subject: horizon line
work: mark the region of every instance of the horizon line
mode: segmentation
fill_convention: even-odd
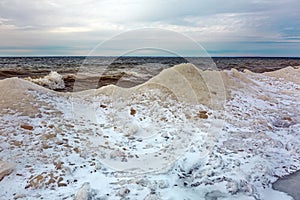
[[[134,57],[143,57],[162,58],[299,58],[300,60],[300,56],[231,56],[233,55],[229,56],[173,56],[155,55],[151,55],[153,56],[147,55],[143,55],[119,56],[100,56],[102,55],[96,56],[78,55],[0,55],[0,58],[16,58],[27,57],[31,58],[52,57],[109,57],[113,58],[118,57],[129,57],[127,58]]]

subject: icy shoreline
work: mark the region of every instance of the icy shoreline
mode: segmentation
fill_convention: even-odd
[[[247,71],[243,73],[235,70],[218,72],[223,79],[226,91],[221,91],[216,88],[211,88],[210,98],[204,98],[202,93],[197,91],[189,96],[184,96],[185,87],[197,88],[203,92],[208,91],[201,88],[201,84],[186,86],[172,83],[166,87],[161,86],[172,71],[168,69],[142,86],[132,89],[121,89],[114,86],[109,86],[96,90],[75,94],[54,92],[20,79],[7,79],[0,82],[0,90],[5,91],[1,97],[0,159],[15,164],[15,170],[0,182],[0,198],[9,199],[17,198],[22,199],[79,199],[80,195],[87,195],[92,199],[248,199],[291,199],[290,196],[272,189],[272,185],[278,178],[292,173],[300,169],[300,139],[299,96],[300,86],[296,78],[300,74],[299,69],[286,68],[280,71],[258,74]],[[183,75],[191,74],[188,65],[181,65],[175,69]],[[213,72],[201,72],[203,77],[212,77]],[[222,97],[226,94],[227,102],[222,107]],[[135,165],[139,166],[137,170],[131,167]],[[190,77],[190,82],[196,77]]]

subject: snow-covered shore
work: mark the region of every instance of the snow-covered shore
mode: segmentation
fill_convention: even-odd
[[[279,178],[300,170],[300,85],[299,81],[300,69],[290,67],[277,71],[265,73],[239,72],[235,70],[217,72],[213,71],[199,71],[190,64],[182,64],[166,70],[144,84],[128,89],[119,88],[115,86],[107,86],[99,89],[75,93],[57,93],[21,79],[13,78],[0,81],[1,96],[0,135],[0,159],[13,165],[13,171],[0,181],[0,199],[149,199],[293,199],[286,194],[272,189],[272,183]]]

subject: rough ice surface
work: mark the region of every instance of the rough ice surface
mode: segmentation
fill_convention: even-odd
[[[219,72],[225,85],[226,102],[217,97],[219,90],[197,90],[196,85],[188,85],[183,88],[178,88],[180,84],[164,87],[161,81],[176,70],[184,77],[193,67],[187,64],[166,70],[156,77],[141,86],[129,89],[124,89],[113,86],[77,93],[57,93],[16,78],[0,81],[0,89],[5,92],[1,95],[0,138],[0,158],[15,165],[14,171],[0,182],[0,199],[149,199],[227,199],[293,199],[289,195],[272,189],[272,183],[280,177],[294,172],[300,169],[300,94],[300,86],[296,79],[281,77],[282,71],[258,74],[247,71],[243,73],[235,70]],[[289,73],[300,76],[299,69],[288,68]],[[184,96],[184,90],[195,88],[195,93]],[[217,72],[200,72],[205,77]],[[200,97],[211,93],[212,99]]]
[[[27,80],[37,84],[48,88],[54,90],[59,89],[63,89],[65,88],[64,79],[63,81],[63,76],[55,71],[51,71],[49,74],[41,78],[32,79],[31,77],[27,78]]]

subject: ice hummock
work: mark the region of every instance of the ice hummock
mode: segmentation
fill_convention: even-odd
[[[51,71],[49,74],[41,78],[33,78],[29,77],[25,79],[27,80],[37,84],[48,88],[54,90],[60,89],[64,89],[65,88],[65,84],[62,75],[55,71]]]
[[[273,190],[272,185],[278,178],[296,171],[300,169],[299,150],[300,142],[299,96],[300,86],[296,79],[283,76],[281,71],[259,74],[247,71],[243,73],[235,70],[218,72],[212,71],[200,71],[201,76],[196,73],[189,73],[195,69],[189,63],[168,69],[144,84],[130,89],[108,86],[99,89],[74,93],[58,93],[35,85],[27,81],[14,78],[0,81],[0,88],[3,92],[1,98],[1,110],[0,159],[15,164],[15,170],[0,182],[0,198],[7,199],[17,198],[30,199],[73,199],[81,195],[94,199],[241,199],[292,199],[286,194]],[[210,84],[206,85],[206,81],[215,82],[211,77],[222,77],[225,88]],[[299,69],[287,68],[285,72],[299,76]],[[285,126],[280,126],[281,122],[290,122]],[[194,93],[184,93],[192,88]]]

